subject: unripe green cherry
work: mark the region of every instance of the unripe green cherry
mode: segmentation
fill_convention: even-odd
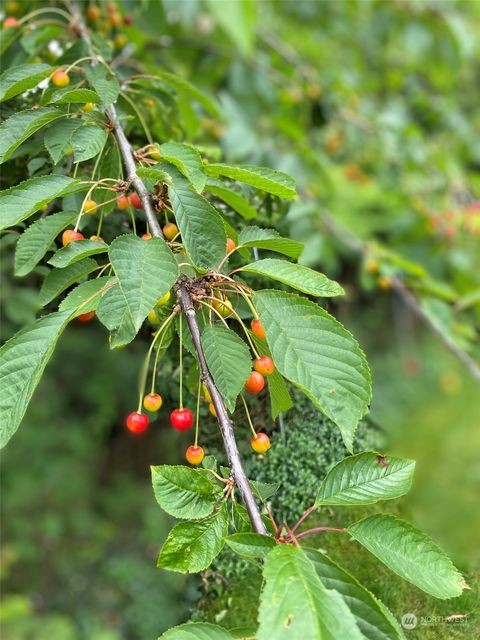
[[[169,291],[157,301],[156,306],[159,307],[163,306],[169,302],[171,296],[171,292]]]

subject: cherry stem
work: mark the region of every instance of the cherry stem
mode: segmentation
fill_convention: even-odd
[[[247,417],[248,422],[251,429],[254,437],[257,438],[257,434],[254,428],[250,415],[247,404],[243,396],[243,394],[240,394],[241,399],[244,406]]]
[[[154,364],[152,379],[151,392],[153,394],[155,389],[155,385],[157,369],[162,347],[167,330],[168,326],[165,326],[165,330],[163,331],[161,340],[157,348]],[[173,320],[173,315],[169,317]]]
[[[179,356],[180,378],[180,388],[179,392],[180,396],[179,400],[180,404],[180,409],[183,409],[183,356],[182,352],[183,340],[183,326],[182,328],[183,321],[183,317],[182,319],[183,314],[180,314],[179,321],[180,330],[179,331]]]
[[[228,324],[221,314],[211,305],[203,300],[200,299],[199,302],[203,305],[209,308],[209,310],[214,312],[219,318],[226,328],[228,328]],[[211,322],[211,317],[210,320]]]
[[[199,376],[197,392],[196,413],[195,436],[194,446],[196,447],[198,446],[199,424],[200,399],[201,395],[201,387],[202,383],[201,381],[201,377]]]
[[[252,350],[254,354],[257,359],[260,357],[250,336],[247,328],[237,312],[232,308],[228,310],[230,310],[232,314],[235,318],[240,324],[244,332]],[[212,296],[207,296],[207,298],[213,300],[218,301],[219,299]],[[226,322],[224,321],[227,327]],[[220,299],[220,303],[222,302]]]
[[[143,398],[145,391],[148,374],[149,365],[153,349],[159,337],[164,334],[164,330],[171,321],[175,315],[177,311],[173,311],[170,315],[165,321],[155,334],[146,356],[143,367],[140,379],[139,392],[139,401],[137,413],[141,412]]]
[[[317,507],[316,503],[306,510],[294,526],[293,525],[292,532],[294,533],[309,516]]]
[[[309,535],[313,535],[320,532],[329,531],[346,532],[347,530],[346,528],[326,527],[316,527],[301,532],[294,537],[298,540]]]

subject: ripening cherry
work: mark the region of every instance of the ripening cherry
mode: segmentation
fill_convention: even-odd
[[[142,209],[142,204],[139,196],[136,192],[132,192],[128,197],[128,199],[130,203],[134,208],[138,209]]]
[[[100,18],[101,16],[101,12],[98,6],[92,4],[87,7],[86,11],[86,15],[89,20],[93,22],[97,22]]]
[[[126,26],[128,26],[132,25],[134,21],[132,16],[127,14],[123,17],[123,21]]]
[[[114,42],[116,48],[121,49],[125,47],[128,43],[128,37],[123,33],[119,33],[115,35]]]
[[[153,237],[152,236],[150,233],[146,233],[141,236],[142,241],[143,240],[149,240]]]
[[[259,319],[253,319],[251,322],[251,327],[252,331],[256,337],[262,340],[266,339],[265,338],[265,331],[261,322]]]
[[[86,103],[85,103],[82,109],[85,112],[89,112],[94,110],[95,106],[96,105],[92,102],[88,102]]]
[[[211,401],[209,404],[209,412],[215,417],[217,417],[217,415],[215,407],[213,403]]]
[[[82,233],[78,232],[73,229],[68,229],[63,232],[62,237],[62,243],[64,247],[68,245],[71,242],[84,239],[84,235]]]
[[[88,322],[92,320],[95,316],[96,315],[96,311],[94,309],[93,311],[87,312],[83,314],[77,315],[76,319],[81,322]]]
[[[11,28],[15,27],[19,24],[19,20],[12,16],[8,16],[3,22],[3,27],[6,28]]]
[[[70,83],[70,78],[68,74],[62,70],[56,70],[58,71],[54,72],[51,78],[52,82],[55,86],[63,88],[64,87],[68,86]]]
[[[204,450],[201,446],[196,446],[192,445],[187,448],[185,457],[188,462],[193,465],[200,465],[203,460],[205,455]]]
[[[148,321],[153,325],[156,326],[160,324],[160,320],[157,313],[155,309],[151,309],[153,310],[150,310],[147,316]]]
[[[212,399],[208,389],[206,385],[204,384],[202,384],[202,388],[205,400],[210,403],[212,402]]]
[[[254,361],[254,367],[255,371],[256,371],[264,376],[268,376],[272,374],[275,370],[275,366],[273,360],[268,356],[263,356]]]
[[[100,242],[105,243],[105,241],[101,236],[95,235],[91,235],[89,239],[91,240]]]
[[[89,215],[95,215],[97,211],[98,206],[96,202],[92,199],[88,199],[84,202],[83,207],[83,212]]]
[[[379,270],[379,266],[377,261],[373,258],[369,258],[366,263],[365,266],[367,273],[372,274],[372,275],[377,274]]]
[[[112,27],[120,27],[123,21],[121,14],[117,11],[111,11],[108,17],[108,21]]]
[[[163,401],[162,397],[156,393],[151,393],[144,396],[143,404],[144,408],[150,412],[156,412],[161,408]]]
[[[122,195],[118,197],[116,202],[119,209],[124,210],[128,209],[130,202],[129,203],[129,199],[126,195]]]
[[[158,307],[165,306],[163,305],[167,304],[170,299],[171,295],[171,293],[169,290],[166,294],[157,300],[156,305]]]
[[[149,419],[147,415],[139,412],[133,412],[128,415],[126,422],[126,426],[129,431],[136,434],[142,433],[147,428],[149,423]]]
[[[225,318],[229,317],[232,313],[233,306],[231,301],[227,297],[223,297],[218,299],[213,300],[213,306],[218,312],[221,316]]]
[[[247,391],[253,394],[258,394],[264,388],[265,384],[265,380],[262,374],[256,371],[252,371],[249,376],[244,386]]]
[[[188,408],[180,408],[172,411],[170,415],[170,420],[173,427],[177,430],[181,431],[190,429],[192,427],[194,419],[193,414]]]
[[[171,241],[172,240],[176,237],[179,232],[178,228],[175,224],[171,223],[167,223],[163,228],[163,233],[165,237],[166,238]]]
[[[6,3],[5,7],[6,13],[10,15],[11,14],[17,14],[20,10],[20,3],[16,0],[10,0]]]
[[[256,453],[260,453],[262,454],[267,452],[271,446],[269,436],[263,432],[258,432],[257,435],[250,440],[250,444],[252,448]]]
[[[235,241],[231,238],[227,238],[226,245],[227,253],[229,253],[235,250],[236,246],[236,245]]]
[[[380,289],[384,291],[390,291],[392,288],[392,281],[390,277],[384,275],[380,275],[377,280],[377,284]]]

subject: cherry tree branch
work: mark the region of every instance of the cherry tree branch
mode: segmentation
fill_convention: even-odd
[[[266,534],[267,530],[243,467],[235,437],[232,422],[229,416],[222,397],[215,384],[208,368],[201,343],[200,331],[192,298],[188,287],[189,279],[181,275],[174,287],[179,305],[185,315],[200,368],[201,379],[207,387],[212,398],[231,471],[232,477],[239,490],[245,504],[253,529],[258,533]],[[109,120],[118,145],[127,174],[127,178],[140,197],[145,215],[152,235],[158,237],[164,237],[156,215],[150,195],[144,183],[137,175],[134,155],[131,146],[119,121],[115,107],[111,105],[105,112]],[[88,48],[93,64],[97,64],[101,61],[93,48],[90,37],[76,2],[72,0],[70,4],[74,18],[74,27]]]
[[[423,309],[414,295],[404,282],[399,277],[391,277],[392,289],[403,302],[429,329],[433,333],[438,337],[447,349],[465,365],[474,379],[480,382],[480,365],[466,352],[457,346],[451,338],[437,326]],[[368,251],[367,245],[355,236],[345,229],[341,227],[324,211],[321,216],[327,230],[331,233],[346,246],[359,255],[365,255]]]

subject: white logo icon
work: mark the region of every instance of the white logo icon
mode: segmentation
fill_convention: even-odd
[[[413,613],[406,613],[402,616],[401,621],[401,623],[402,627],[408,630],[410,630],[414,629],[417,625],[417,618],[415,614]]]

